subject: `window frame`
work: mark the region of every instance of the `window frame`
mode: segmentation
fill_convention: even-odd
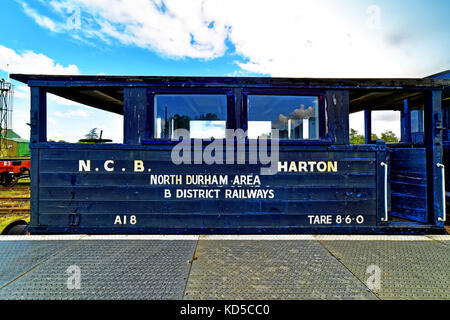
[[[154,138],[155,134],[155,119],[156,113],[155,96],[161,94],[174,95],[178,94],[182,95],[185,94],[226,95],[227,99],[227,112],[226,129],[241,129],[246,132],[248,129],[248,101],[247,99],[249,95],[310,96],[319,98],[318,111],[319,139],[309,140],[279,139],[279,144],[300,145],[330,145],[334,143],[327,135],[326,97],[325,90],[313,89],[290,89],[231,87],[219,87],[215,88],[207,87],[149,87],[147,92],[149,109],[147,121],[148,125],[145,136],[141,142],[146,145],[159,145],[176,143],[180,140],[175,140],[163,138]]]
[[[425,100],[421,99],[410,103],[410,107],[408,111],[409,113],[409,122],[410,122],[409,126],[411,141],[413,145],[419,146],[424,144],[425,140],[425,128],[426,124],[425,119],[426,115],[425,114]],[[412,122],[412,111],[418,111],[418,125],[419,131],[413,133]]]
[[[319,139],[279,139],[279,142],[283,144],[330,144],[331,142],[326,136],[326,131],[327,122],[326,124],[325,95],[325,91],[321,90],[309,90],[287,89],[250,89],[244,88],[242,94],[242,110],[241,114],[242,128],[245,132],[248,130],[248,96],[253,95],[280,96],[293,96],[318,97],[318,113]],[[255,138],[250,140],[256,140]]]
[[[448,100],[443,100],[442,106],[443,118],[444,133],[443,138],[444,141],[449,141],[450,139],[450,101]]]
[[[148,119],[149,125],[147,134],[143,141],[146,144],[161,144],[179,141],[165,138],[155,138],[155,132],[156,108],[155,99],[156,95],[222,95],[226,96],[226,129],[236,129],[236,114],[234,96],[234,90],[230,88],[171,88],[163,87],[159,88],[148,88],[149,110],[149,115]],[[192,141],[197,138],[191,138]]]
[[[410,109],[411,127],[411,134],[418,133],[423,133],[424,131],[424,117],[425,111],[423,106],[419,105]],[[415,111],[417,111],[417,123],[418,131],[413,131],[412,114]]]

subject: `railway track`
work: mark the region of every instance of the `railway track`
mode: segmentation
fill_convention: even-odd
[[[0,191],[28,191],[30,188],[29,184],[26,184],[22,185],[17,185],[10,187],[0,186]]]
[[[30,212],[30,208],[28,207],[24,207],[23,205],[30,201],[30,196],[3,197],[5,196],[1,197],[0,198],[0,215],[19,214],[29,214]]]
[[[30,208],[16,207],[11,207],[9,208],[0,208],[0,214],[4,215],[7,214],[29,214],[30,212]]]
[[[0,197],[0,201],[29,201],[30,199],[29,195],[28,197]]]

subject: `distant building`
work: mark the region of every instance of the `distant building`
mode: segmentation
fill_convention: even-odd
[[[11,129],[7,129],[2,131],[1,133],[4,138],[6,133],[6,145],[1,148],[6,148],[7,152],[6,153],[6,157],[10,158],[19,157],[30,157],[29,140],[23,139]]]

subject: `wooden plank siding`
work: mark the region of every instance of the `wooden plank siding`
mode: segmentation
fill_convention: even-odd
[[[426,158],[426,148],[420,148],[409,149],[403,148],[396,148],[390,150],[390,175],[391,197],[391,210],[390,215],[396,217],[402,218],[414,221],[428,223],[427,206],[427,181]]]
[[[143,228],[149,232],[171,228],[209,229],[220,228],[282,229],[288,227],[311,227],[307,215],[349,215],[353,218],[361,214],[364,218],[363,226],[376,226],[377,198],[377,171],[376,167],[377,151],[331,151],[325,146],[322,151],[307,152],[291,147],[289,151],[281,151],[279,161],[316,161],[329,160],[338,161],[338,172],[282,172],[269,176],[260,176],[261,186],[232,186],[230,181],[228,186],[210,186],[182,185],[150,185],[150,174],[227,174],[231,180],[234,175],[259,175],[260,165],[245,164],[241,165],[173,165],[168,150],[89,150],[41,149],[39,163],[39,223],[41,227],[75,227],[79,230],[94,228],[99,232],[119,232],[124,226],[113,225],[116,215],[136,215],[138,223],[132,227]],[[219,199],[164,199],[164,189],[176,190],[185,188],[272,189],[275,195],[273,199],[225,199],[222,193]],[[91,172],[78,172],[80,159],[91,159]],[[133,172],[133,160],[143,160],[146,170],[142,172]],[[107,159],[114,160],[114,172],[106,172],[102,166]],[[77,216],[78,224],[73,226],[73,215]],[[355,226],[356,222],[349,224]]]

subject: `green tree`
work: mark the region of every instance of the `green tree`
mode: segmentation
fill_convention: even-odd
[[[381,134],[381,140],[383,140],[387,142],[388,143],[398,143],[399,141],[399,140],[395,133],[390,130],[387,130]]]
[[[99,139],[99,136],[97,132],[98,130],[98,128],[94,128],[90,130],[85,136],[86,139]]]
[[[365,143],[365,139],[363,135],[359,135],[357,130],[356,130],[352,128],[350,131],[350,143],[353,144],[363,144]]]
[[[374,133],[371,134],[371,141],[382,140],[386,142],[387,143],[397,143],[399,142],[399,138],[397,137],[395,133],[390,130],[387,130],[381,134],[381,137],[379,137]],[[364,135],[360,135],[357,130],[351,128],[350,133],[350,143],[353,144],[365,144],[365,140]]]

